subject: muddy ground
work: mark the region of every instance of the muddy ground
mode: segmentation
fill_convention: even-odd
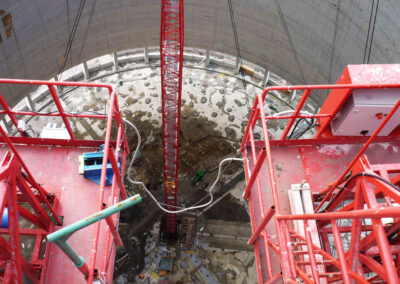
[[[189,207],[208,194],[206,191],[216,177],[219,163],[223,158],[235,155],[239,143],[234,136],[229,137],[215,130],[215,123],[200,115],[192,108],[187,106],[182,109],[180,144],[179,184],[178,188],[179,204]],[[144,263],[144,245],[146,236],[154,223],[161,218],[162,212],[140,187],[130,185],[126,180],[125,183],[129,191],[133,193],[139,193],[144,197],[143,202],[131,209],[121,212],[120,234],[124,242],[124,247],[118,249],[116,259],[114,278],[123,273],[127,273],[129,282],[133,281],[135,275],[142,271]],[[150,119],[143,119],[147,113],[141,111],[133,113],[125,113],[126,118],[137,126],[142,137],[142,145],[132,173],[132,178],[139,181],[143,181],[159,201],[163,202],[162,173],[163,167],[162,160],[162,127]],[[249,217],[244,206],[234,198],[228,195],[213,208],[207,211],[204,215],[206,219],[220,219],[230,221],[236,221],[249,222]],[[219,183],[219,187],[223,189],[222,185],[230,181],[226,177],[242,170],[242,165],[239,161],[229,164]],[[198,170],[202,170],[206,172],[204,179],[193,187],[191,183]],[[133,131],[128,131],[127,136],[131,149],[135,149],[137,141]],[[215,198],[223,194],[224,190],[218,191],[218,186],[215,190]],[[209,201],[207,197],[203,202]]]

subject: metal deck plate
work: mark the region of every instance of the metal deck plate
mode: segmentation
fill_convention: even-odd
[[[63,226],[66,226],[96,212],[98,199],[99,185],[96,184],[82,177],[78,172],[79,163],[78,156],[85,152],[93,152],[97,148],[73,148],[38,146],[17,146],[17,149],[35,178],[46,190],[59,196],[58,215],[64,216]],[[54,244],[47,244],[51,246],[50,251],[50,256],[46,273],[45,278],[42,278],[42,283],[86,283],[84,277],[62,251]],[[93,236],[94,224],[77,232],[68,240],[68,244],[74,249],[77,254],[83,257],[86,263],[89,263]],[[110,252],[104,252],[106,239],[106,222],[102,220],[101,224],[96,269],[101,267],[104,254]],[[112,273],[114,265],[115,247],[114,245],[109,264],[109,272]],[[6,147],[0,147],[0,158],[10,149]],[[108,200],[110,187],[106,187],[104,201]],[[55,227],[56,230],[61,227]]]

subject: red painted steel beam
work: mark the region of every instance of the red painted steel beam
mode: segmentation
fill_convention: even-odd
[[[110,149],[110,142],[112,126],[113,119],[115,107],[116,96],[114,92],[109,103],[110,109],[108,115],[105,137],[104,146],[104,153],[102,163],[102,168],[100,180],[99,196],[98,197],[97,211],[101,211],[103,208],[105,189],[105,183],[107,170],[107,166],[109,157]],[[94,276],[94,272],[96,261],[97,251],[99,239],[100,227],[100,222],[96,222],[94,230],[93,237],[91,253],[89,266],[88,271],[89,269],[89,274],[87,282],[89,284],[93,283]]]
[[[312,244],[313,249],[318,253],[320,254],[325,258],[331,261],[332,261],[332,265],[339,269],[341,268],[340,262],[332,256],[314,244]],[[364,284],[370,283],[364,279],[364,278],[353,271],[349,269],[348,272],[350,276],[351,277],[359,283],[366,283]],[[293,230],[291,230],[291,233],[297,238],[301,240],[306,241],[304,237],[300,235],[296,232]]]
[[[110,255],[109,251],[113,244],[114,240],[113,241],[114,235],[111,228],[107,226],[106,232],[107,236],[106,237],[106,245],[103,254],[103,259],[102,268],[100,274],[103,278],[108,280],[111,284],[113,277],[113,261],[116,255]],[[122,137],[124,130],[121,124],[119,128],[118,128],[116,148],[116,155],[118,158],[121,154],[121,167],[122,181],[125,171],[126,155],[126,151],[125,147],[120,148]],[[109,197],[109,204],[115,204],[120,201],[120,187],[116,187],[116,175],[114,175],[111,189],[111,193]],[[119,214],[115,214],[112,219],[116,222],[118,227],[119,218]]]
[[[47,198],[47,192],[36,182],[24,161],[15,147],[7,135],[2,127],[0,125],[0,132],[2,136],[5,140],[7,144],[10,148],[18,161],[21,165],[27,175],[27,178],[32,185],[34,187],[38,190],[39,194],[44,198],[44,201],[50,210],[58,224],[61,224],[61,221],[59,217],[54,210],[51,205]]]
[[[118,232],[118,229],[116,225],[111,217],[112,216],[109,216],[105,218],[108,225],[110,231],[115,238],[115,244],[118,246],[122,246],[123,244],[122,240]]]
[[[179,156],[180,120],[181,106],[182,72],[184,39],[183,24],[183,0],[162,0],[161,27],[160,52],[161,70],[162,104],[163,138],[164,187],[165,195],[165,203],[168,210],[175,210],[177,205],[178,174]],[[169,234],[176,234],[176,214],[166,213],[165,218],[165,231]]]
[[[336,220],[332,220],[332,222],[331,222],[334,239],[336,249],[341,267],[341,272],[343,276],[343,280],[345,284],[350,284],[350,278],[348,273],[348,269],[346,261],[345,256],[343,245],[339,230],[337,225]]]
[[[69,121],[65,114],[64,110],[62,106],[61,102],[55,89],[54,86],[50,85],[48,85],[49,90],[52,96],[58,110],[66,127],[71,139],[75,140],[76,138],[74,133],[72,129]]]
[[[128,197],[124,186],[123,181],[118,165],[118,161],[116,156],[112,147],[110,147],[109,152],[109,159],[110,163],[111,163],[115,178],[114,181],[115,182],[117,183],[120,189],[121,195],[121,197],[123,200],[127,198]]]
[[[19,233],[18,217],[17,204],[17,194],[16,181],[15,176],[11,176],[8,180],[9,184],[8,197],[8,222],[10,233],[10,251],[11,277],[15,283],[22,283],[21,253]]]
[[[0,94],[0,104],[1,104],[3,108],[5,113],[9,116],[12,122],[22,137],[26,136],[25,135],[22,130],[18,126],[18,121],[14,114],[13,115],[12,111],[5,100],[1,93]]]
[[[251,236],[247,243],[249,244],[247,245],[252,245],[258,237],[272,217],[274,215],[275,211],[274,206],[270,207],[264,216],[264,217],[259,225]]]

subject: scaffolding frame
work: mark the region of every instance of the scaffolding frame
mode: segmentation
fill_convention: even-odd
[[[20,235],[34,235],[38,236],[35,241],[34,256],[30,265],[34,265],[36,274],[27,274],[34,283],[44,283],[51,244],[46,245],[45,259],[39,259],[39,253],[43,244],[43,238],[54,231],[54,226],[62,223],[60,218],[57,214],[57,207],[59,203],[57,196],[50,196],[35,180],[15,146],[16,145],[37,145],[87,147],[98,147],[104,143],[104,154],[102,163],[101,176],[96,213],[107,208],[104,198],[107,167],[108,160],[112,164],[114,173],[108,203],[110,207],[118,203],[120,199],[127,199],[127,194],[123,182],[126,163],[126,157],[129,152],[129,148],[122,118],[120,113],[116,94],[111,85],[107,84],[83,82],[64,82],[32,80],[0,79],[0,84],[16,84],[38,86],[47,86],[58,112],[44,113],[29,111],[13,111],[0,93],[0,103],[3,107],[0,113],[9,117],[21,137],[9,136],[0,125],[0,143],[4,143],[12,150],[6,156],[3,162],[11,159],[13,163],[9,166],[14,169],[13,177],[0,176],[4,181],[4,177],[12,180],[10,189],[5,189],[9,192],[8,202],[10,227],[9,229],[0,229],[1,233],[10,234],[13,247],[1,241],[1,250],[12,251],[17,244]],[[57,92],[56,87],[68,87],[106,88],[110,96],[108,114],[80,113],[71,113],[64,110]],[[106,237],[106,248],[102,254],[102,266],[95,268],[100,228],[100,222],[96,222],[94,229],[91,245],[89,266],[84,262],[85,269],[80,269],[87,283],[91,284],[96,277],[112,283],[113,269],[109,264],[109,258],[115,255],[110,253],[113,243],[120,245],[120,238],[117,231],[118,227],[117,215],[105,217],[107,222]],[[61,118],[70,136],[70,139],[54,139],[27,137],[18,126],[17,116],[38,116],[57,117]],[[70,123],[69,118],[98,119],[103,119],[107,120],[105,135],[105,140],[86,140],[76,139]],[[2,277],[4,283],[22,283],[22,271],[26,274],[31,268],[21,255],[19,249],[10,255],[11,261],[2,261],[0,265],[6,266]],[[18,229],[17,211],[27,220],[41,227],[41,229]],[[35,216],[16,203],[18,201],[26,201],[27,197],[32,207],[37,209],[37,216]],[[111,139],[111,132],[114,121],[118,129],[116,141]],[[39,200],[35,200],[30,186],[39,192]],[[50,216],[46,213],[41,203],[45,203],[50,211]],[[16,186],[15,180],[21,193],[15,200]],[[117,157],[121,157],[121,171],[119,171]],[[27,177],[22,176],[19,168],[22,168]],[[49,218],[55,219],[53,223],[49,224]],[[4,206],[4,193],[1,197]],[[12,271],[13,266],[17,269]]]
[[[286,283],[296,283],[297,278],[307,283],[329,283],[333,282],[354,283],[369,283],[373,281],[385,281],[389,283],[399,283],[398,274],[400,267],[400,255],[398,250],[400,206],[394,206],[400,203],[400,191],[382,180],[388,180],[395,185],[399,180],[399,176],[389,178],[389,173],[400,173],[400,164],[379,164],[371,165],[364,153],[373,142],[382,141],[400,141],[395,130],[390,137],[377,137],[380,131],[392,117],[400,105],[400,99],[395,105],[370,137],[323,137],[336,113],[333,106],[329,106],[330,112],[307,115],[300,114],[312,90],[338,90],[349,93],[356,89],[375,89],[400,88],[400,84],[384,84],[350,84],[291,86],[281,86],[266,88],[263,93],[256,96],[241,145],[247,184],[242,197],[248,199],[253,233],[248,243],[254,245],[259,283],[272,283],[282,280]],[[331,184],[313,195],[313,201],[316,207],[314,213],[297,215],[282,213],[273,159],[272,144],[276,147],[295,145],[320,145],[336,143],[334,142],[362,143],[362,147],[347,166],[344,172]],[[295,91],[304,91],[292,115],[276,116],[267,116],[264,109],[266,96],[272,91]],[[311,118],[321,122],[315,139],[290,140],[286,138],[298,118]],[[289,120],[279,140],[270,140],[268,133],[268,120]],[[310,231],[310,221],[316,222],[323,247],[319,247],[313,243]],[[341,232],[352,232],[349,251],[344,250]],[[258,121],[263,129],[262,141],[254,141],[254,130]],[[278,254],[281,271],[273,273],[274,260],[270,257],[272,253]],[[333,258],[327,234],[333,235],[337,256]],[[305,235],[293,229],[294,220],[303,222]],[[265,194],[272,194],[272,205],[267,209],[263,198]],[[352,219],[352,226],[339,226],[337,220]],[[266,227],[273,219],[276,236],[267,231]],[[268,193],[260,184],[263,180],[270,184]],[[372,224],[368,226],[362,224],[364,219],[371,219]],[[338,188],[350,180],[343,191],[339,193]],[[381,221],[390,217],[394,222],[390,224]],[[263,165],[267,167],[267,172],[260,171]],[[339,206],[344,200],[348,201],[346,206]],[[320,272],[320,265],[326,270]],[[253,164],[248,163],[250,157]]]
[[[163,163],[164,167],[163,174],[163,182],[166,208],[171,211],[176,210],[177,202],[179,154],[181,103],[182,77],[184,37],[183,14],[183,0],[162,0],[161,19],[160,55],[161,69],[162,109],[163,143]],[[165,230],[167,234],[176,234],[176,214],[170,213],[165,213]]]

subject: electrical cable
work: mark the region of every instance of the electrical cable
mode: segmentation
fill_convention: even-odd
[[[377,0],[377,2],[375,12],[373,27],[371,37],[369,51],[368,53],[367,64],[369,64],[371,51],[372,49],[373,40],[375,28],[377,15],[378,11],[379,4],[379,0]]]
[[[291,132],[288,136],[288,139],[297,139],[304,135],[305,133],[314,127],[315,127],[314,121],[314,117],[309,120],[306,118],[301,118],[297,120]],[[305,120],[307,121],[309,125],[308,126],[305,130],[301,132],[296,134],[295,132],[296,129],[301,120]],[[276,113],[272,116],[276,117],[279,116],[283,114],[293,113],[296,111],[294,110],[287,110],[277,113]],[[306,111],[300,111],[300,114],[305,115],[313,115],[313,114]],[[295,133],[296,135],[294,136],[296,137],[292,137]]]
[[[302,76],[303,83],[307,85],[307,82],[301,65],[295,48],[285,19],[283,12],[280,6],[279,0],[275,0],[275,4],[278,11],[279,16],[281,20],[281,22],[283,26],[290,46],[295,60],[297,65],[300,72],[301,78]]]
[[[70,53],[71,48],[79,23],[82,13],[84,7],[86,2],[86,0],[81,0],[78,10],[72,29],[71,33],[69,36],[69,37],[62,61],[58,74],[60,75],[60,79],[59,77],[58,80],[61,80],[61,75],[64,70],[68,57]]]
[[[365,176],[374,178],[379,180],[389,185],[395,189],[400,192],[400,187],[399,187],[387,180],[377,175],[363,172],[354,175],[347,180],[343,187],[339,187],[340,189],[339,191],[330,201],[325,208],[319,211],[318,212],[318,213],[322,213],[326,212],[334,201],[338,199],[343,192],[347,189],[347,187],[350,183],[352,181],[357,177],[360,176]]]
[[[241,61],[241,54],[239,42],[236,27],[236,23],[234,17],[234,13],[233,9],[232,2],[231,0],[227,0],[228,2],[230,16],[232,27],[233,30],[235,43],[237,55],[240,61]]]
[[[86,41],[86,40],[91,23],[94,13],[97,2],[97,0],[94,0],[92,4],[92,5],[88,21],[84,36],[82,42],[81,48],[80,49],[79,55],[78,57],[80,61],[82,58],[82,52],[84,48]]]
[[[304,130],[299,130],[298,132],[294,131],[293,136],[289,138],[294,139],[299,139],[301,137],[307,132],[316,126],[314,122],[315,121],[313,117],[311,120],[311,122],[309,122],[306,120],[309,124]]]
[[[234,16],[234,12],[232,2],[231,0],[228,0],[229,11],[230,15],[231,23],[233,31],[234,36],[235,44],[236,51],[239,63],[239,67],[241,64],[242,60],[240,46],[238,37],[237,33],[236,24]],[[243,71],[240,71],[240,67],[239,68],[239,70],[242,77],[243,87],[244,88],[247,100],[247,104],[249,108],[249,101],[250,99],[249,94],[247,88],[247,84],[245,79],[245,75]]]
[[[314,127],[315,127],[314,120],[314,118],[311,119],[311,121],[309,121],[304,118],[301,118],[297,120],[296,123],[293,128],[291,132],[288,136],[288,139],[298,139],[302,136],[308,131]],[[298,131],[296,134],[296,130],[300,122],[302,121],[305,120],[308,124],[308,125],[304,130]]]
[[[192,210],[203,208],[207,206],[213,202],[213,189],[219,180],[222,173],[221,169],[223,164],[229,161],[229,165],[233,161],[244,161],[240,158],[227,158],[222,160],[219,165],[218,175],[214,182],[210,187],[208,191],[210,197],[209,201],[201,205],[194,205],[190,207],[177,210],[169,210],[163,207],[161,204],[154,196],[144,184],[143,182],[132,180],[131,176],[131,172],[132,168],[134,162],[140,147],[141,141],[141,137],[139,132],[135,125],[129,121],[125,119],[123,119],[135,132],[138,138],[138,142],[136,148],[129,165],[127,174],[127,178],[130,183],[134,185],[138,185],[142,187],[146,192],[154,201],[161,210],[167,213],[176,214]],[[224,170],[227,168],[225,166]]]
[[[332,76],[333,63],[335,51],[337,34],[338,27],[338,23],[341,6],[341,0],[338,0],[337,4],[336,5],[336,13],[334,27],[334,33],[332,43],[332,49],[330,58],[330,62],[329,66],[330,66],[329,70],[328,81],[330,84]]]
[[[370,16],[368,28],[367,37],[365,44],[363,60],[364,65],[365,63],[367,53],[369,38],[370,34],[370,30],[371,26],[373,13],[375,0],[372,1]]]

